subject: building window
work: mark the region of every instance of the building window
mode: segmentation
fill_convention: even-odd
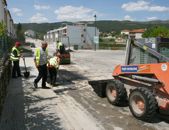
[[[65,29],[64,28],[63,33],[67,33],[67,29]]]

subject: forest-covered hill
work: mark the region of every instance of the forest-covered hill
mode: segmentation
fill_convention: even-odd
[[[156,26],[164,26],[168,28],[169,28],[169,20],[167,21],[148,21],[144,22],[130,21],[111,21],[101,20],[103,21],[98,21],[96,22],[96,26],[99,28],[100,32],[112,32],[110,31],[120,32],[121,30],[128,29],[135,29],[144,28],[148,28]],[[41,24],[33,23],[21,23],[24,31],[29,29],[33,30],[38,33],[38,34],[43,35],[48,31],[54,29],[56,29],[60,27],[65,25],[66,24],[72,24],[74,23],[66,22],[59,22],[55,23],[39,23]],[[94,26],[94,24],[93,22],[89,22],[88,26]]]

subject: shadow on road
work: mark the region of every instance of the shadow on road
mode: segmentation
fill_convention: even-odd
[[[5,101],[1,118],[0,127],[1,130],[61,130],[63,129],[60,122],[60,118],[55,115],[50,111],[48,111],[49,107],[42,104],[40,103],[43,102],[47,101],[50,103],[49,101],[57,97],[42,98],[42,97],[32,95],[33,89],[32,90],[33,87],[31,82],[22,78],[17,78],[15,79],[11,79],[10,84],[7,91],[8,93]],[[58,105],[56,104],[51,104],[49,105],[55,107]],[[42,105],[37,105],[35,104],[39,103]]]
[[[25,126],[27,129],[34,130],[61,130],[63,129],[60,123],[60,118],[56,116],[56,114],[52,112],[47,112],[50,108],[47,106],[40,105],[40,106],[35,105],[35,107],[29,107],[33,105],[31,104],[36,104],[42,102],[48,101],[58,97],[56,97],[44,98],[36,96],[31,97],[29,96],[25,96],[25,105],[26,109],[25,118]],[[50,107],[54,107],[53,108],[57,107],[57,104],[50,104]]]
[[[77,71],[68,71],[64,69],[59,69],[58,74],[59,72],[59,79],[60,81],[64,81],[65,83],[65,81],[70,82],[77,80],[88,80],[88,78],[84,76]]]
[[[76,71],[68,71],[64,69],[60,69],[58,73],[59,76],[57,80],[57,84],[53,87],[64,86],[60,88],[58,88],[55,90],[53,91],[58,94],[59,92],[60,94],[63,93],[65,91],[72,90],[70,91],[78,89],[75,87],[75,85],[74,81],[81,80],[88,80],[88,78],[80,74]]]

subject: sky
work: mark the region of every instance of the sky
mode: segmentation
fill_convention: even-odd
[[[13,19],[15,23],[39,23],[50,22],[48,23],[67,21],[75,22],[80,21],[94,21],[94,15],[96,15],[96,20],[122,20],[141,21],[164,20],[169,20],[169,0],[7,0],[7,7],[10,11]]]

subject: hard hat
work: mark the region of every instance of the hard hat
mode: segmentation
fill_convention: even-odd
[[[21,45],[21,43],[19,42],[15,42],[15,46],[17,47]]]

